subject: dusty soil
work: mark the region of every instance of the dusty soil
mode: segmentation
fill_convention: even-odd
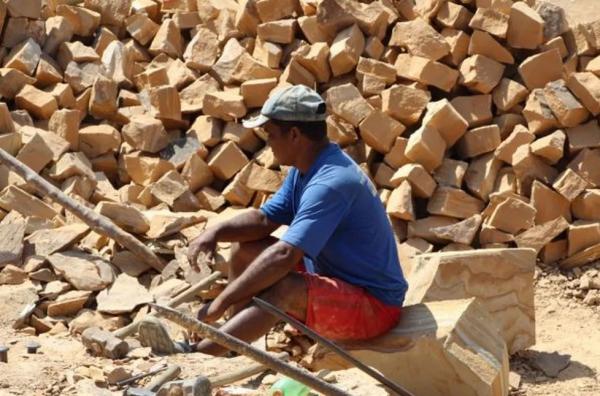
[[[537,344],[529,350],[511,359],[511,370],[522,376],[519,390],[512,391],[514,395],[600,395],[600,307],[584,305],[582,300],[567,296],[569,278],[555,270],[540,271],[536,289]],[[84,350],[78,340],[67,333],[52,336],[44,334],[37,338],[42,346],[38,354],[28,356],[24,347],[33,337],[12,330],[10,323],[15,314],[7,303],[20,303],[6,295],[0,295],[0,317],[5,318],[0,326],[0,344],[10,346],[8,365],[0,362],[0,395],[74,395],[80,393],[71,379],[87,367],[102,369],[110,365],[110,361],[89,356]],[[231,359],[211,359],[199,354],[170,357],[167,362],[182,365],[182,377],[191,377],[200,373],[210,376],[244,366],[248,361],[242,357]],[[372,380],[356,370],[350,370],[335,373],[335,378],[339,386],[348,390],[354,395],[387,395],[383,389],[373,384]],[[555,352],[570,356],[570,364],[555,378],[549,377],[536,367],[535,361]],[[154,364],[167,361],[161,357],[146,357],[118,363],[130,367],[146,369]],[[264,380],[264,375],[255,377],[236,385],[259,390],[257,394],[266,387],[260,383]],[[13,292],[10,296],[18,295]]]

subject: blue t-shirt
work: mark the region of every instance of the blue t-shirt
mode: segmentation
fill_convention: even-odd
[[[330,143],[320,154],[304,176],[293,166],[281,187],[260,209],[274,223],[289,225],[288,231],[280,239],[304,251],[307,271],[329,277],[333,277],[363,288],[384,303],[390,305],[401,306],[407,289],[407,283],[400,268],[392,227],[374,186],[359,166],[334,143]]]

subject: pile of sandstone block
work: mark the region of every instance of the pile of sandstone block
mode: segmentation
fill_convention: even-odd
[[[46,197],[3,164],[0,169],[0,284],[33,282],[41,299],[30,323],[38,333],[73,325],[83,315],[113,319],[133,316],[140,305],[174,295],[215,268],[194,273],[185,257],[185,245],[205,228],[248,207],[259,207],[278,189],[286,173],[265,144],[265,131],[244,129],[239,120],[256,113],[271,93],[284,86],[301,83],[314,88],[326,99],[328,133],[374,180],[394,228],[402,264],[408,276],[420,266],[413,257],[430,252],[496,248],[496,255],[531,249],[539,259],[570,269],[600,258],[600,153],[600,56],[600,22],[573,26],[567,25],[563,10],[543,1],[481,0],[389,0],[366,1],[334,0],[0,0],[0,146],[74,199],[104,215],[138,237],[170,263],[161,275]],[[484,251],[459,252],[475,260],[483,260]],[[221,265],[227,261],[227,245],[221,245]],[[532,343],[522,341],[511,353]],[[220,284],[204,295],[219,293]],[[533,310],[532,294],[526,309]]]

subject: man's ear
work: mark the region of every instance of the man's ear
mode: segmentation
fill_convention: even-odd
[[[301,132],[298,127],[294,126],[289,130],[290,136],[292,139],[297,141],[300,138]]]

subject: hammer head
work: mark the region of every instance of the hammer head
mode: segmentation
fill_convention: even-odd
[[[129,388],[124,392],[124,396],[156,396],[156,393],[152,391],[146,389],[140,388]]]
[[[164,384],[159,390],[156,395],[159,396],[211,396],[211,384],[207,377],[200,376],[199,377],[192,379],[173,381]]]
[[[97,327],[91,327],[82,332],[82,342],[87,349],[95,356],[102,356],[114,359],[120,359],[126,356],[129,350],[128,344],[114,335],[110,332]]]

